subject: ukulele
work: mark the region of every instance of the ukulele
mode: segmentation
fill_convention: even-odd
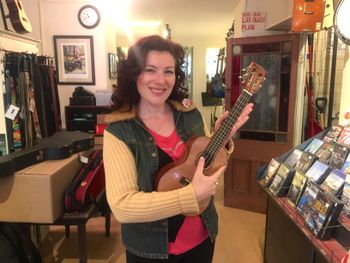
[[[201,156],[203,156],[205,160],[205,164],[203,172],[205,175],[209,176],[222,166],[227,164],[228,159],[224,146],[226,140],[238,118],[254,93],[260,89],[262,83],[265,79],[266,72],[264,68],[255,62],[252,62],[245,71],[247,72],[242,77],[242,84],[243,90],[234,105],[231,109],[228,116],[211,138],[203,136],[190,138],[186,145],[187,149],[183,158],[167,165],[162,168],[157,175],[155,181],[155,189],[160,192],[173,190],[181,188],[189,184],[190,183],[195,172],[198,161]],[[206,209],[209,204],[211,198],[207,198],[206,200],[199,202],[200,214]],[[194,214],[186,214],[190,216],[194,216]]]
[[[6,0],[6,2],[9,12],[9,17],[12,25],[16,32],[20,34],[23,34],[32,32],[32,27],[30,22],[27,16],[24,11],[22,4],[20,0]]]

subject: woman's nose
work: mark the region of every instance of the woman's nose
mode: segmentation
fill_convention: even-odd
[[[157,81],[159,83],[164,83],[165,81],[165,77],[163,72],[157,72],[155,75],[155,81]]]

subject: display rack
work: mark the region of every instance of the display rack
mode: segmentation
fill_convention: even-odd
[[[326,230],[329,230],[329,237],[324,239],[318,237],[308,228],[304,218],[296,209],[290,201],[290,199],[284,195],[279,197],[266,186],[266,180],[263,180],[267,174],[267,170],[268,165],[264,165],[257,173],[260,188],[267,194],[268,203],[266,214],[265,244],[264,255],[264,262],[272,263],[283,262],[287,263],[298,262],[322,263],[325,262],[340,263],[350,248],[350,217],[343,212],[339,216],[335,222]],[[275,159],[283,165],[296,149],[304,151],[315,137],[323,141],[326,140],[326,136],[333,127],[331,127],[280,156]],[[338,144],[337,137],[332,139],[334,143]],[[344,204],[339,195],[338,202]]]

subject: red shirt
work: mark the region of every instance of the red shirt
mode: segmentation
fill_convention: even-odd
[[[168,253],[177,255],[185,252],[193,248],[203,242],[208,236],[208,232],[203,223],[199,215],[198,216],[185,217],[184,221],[179,230],[176,236],[175,242],[169,242],[169,246]],[[186,146],[181,140],[175,130],[167,137],[160,135],[153,131],[149,130],[153,137],[157,145],[171,157],[174,161],[180,159],[184,155],[186,150]]]

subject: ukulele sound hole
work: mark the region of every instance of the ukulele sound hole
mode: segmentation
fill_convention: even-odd
[[[201,158],[202,156],[205,160],[204,171],[205,171],[211,168],[213,163],[213,160],[208,157],[205,156],[207,155],[203,152],[200,152],[197,156],[195,160],[196,160],[195,163],[197,167],[200,156]]]

